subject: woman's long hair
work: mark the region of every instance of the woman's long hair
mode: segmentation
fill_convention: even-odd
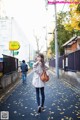
[[[41,57],[42,68],[46,67],[45,66],[44,57],[44,55],[40,53],[37,55]]]

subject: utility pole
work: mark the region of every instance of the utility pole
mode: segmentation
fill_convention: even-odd
[[[56,75],[58,79],[59,77],[59,73],[58,60],[58,46],[57,33],[57,16],[56,12],[57,14],[56,7],[56,0],[55,1],[54,7],[55,11],[55,59],[56,71]]]
[[[54,2],[49,2],[47,3],[52,5],[53,3],[54,5],[55,16],[54,14],[55,18],[55,62],[56,74],[57,78],[59,78],[59,72],[58,59],[58,46],[57,33],[57,17],[56,4],[56,0],[52,1]]]

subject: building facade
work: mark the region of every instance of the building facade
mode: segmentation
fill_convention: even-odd
[[[70,53],[75,52],[75,51],[80,49],[80,36],[77,36],[73,37],[68,41],[64,44],[63,45],[65,54],[69,54]]]
[[[11,38],[11,20],[7,17],[4,17],[0,18],[0,57],[2,57],[2,54],[11,55],[11,51],[9,49],[9,42]]]
[[[0,19],[0,58],[4,57],[3,56],[2,54],[6,55],[13,56],[13,51],[9,50],[9,42],[12,41],[18,41],[20,44],[20,49],[18,51],[14,51],[14,52],[18,52],[20,54],[14,54],[14,57],[18,58],[20,61],[24,59],[28,62],[29,61],[34,59],[35,50],[33,48],[29,42],[23,34],[21,30],[15,21],[14,18],[2,17]]]

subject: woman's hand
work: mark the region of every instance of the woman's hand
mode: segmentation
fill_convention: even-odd
[[[38,60],[35,64],[34,62],[34,67],[36,67],[39,63],[39,62]]]

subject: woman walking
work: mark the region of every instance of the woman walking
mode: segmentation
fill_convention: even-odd
[[[44,55],[42,54],[38,54],[38,57],[37,55],[36,61],[33,66],[34,74],[32,83],[36,90],[36,96],[38,107],[38,111],[40,114],[41,110],[45,109],[44,108],[45,94],[44,91],[45,82],[43,82],[40,78],[40,77],[42,73],[45,68],[44,59]],[[41,98],[42,98],[40,103],[40,95],[41,93]]]

